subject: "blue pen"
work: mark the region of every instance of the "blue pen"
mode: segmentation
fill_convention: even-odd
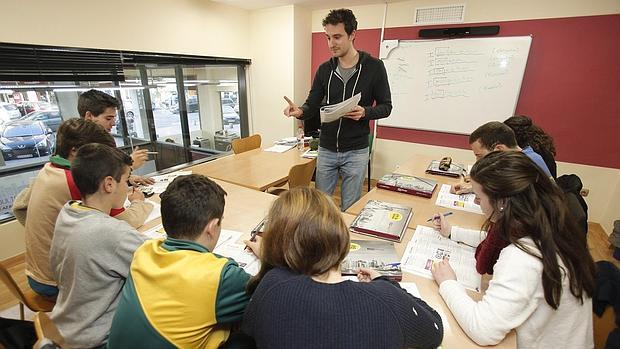
[[[447,212],[443,214],[443,217],[445,217],[449,216],[453,214],[453,212]],[[432,216],[434,217],[428,219],[427,222],[430,222],[435,219],[436,216]]]

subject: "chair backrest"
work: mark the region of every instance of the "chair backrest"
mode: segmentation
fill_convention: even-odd
[[[0,262],[0,279],[6,286],[13,296],[17,298],[22,304],[28,306],[26,298],[21,290],[3,263]]]
[[[37,334],[38,340],[34,347],[39,348],[42,344],[48,340],[53,342],[58,347],[63,348],[69,348],[65,340],[56,326],[46,313],[42,312],[37,312],[34,318],[35,333]]]
[[[232,140],[232,147],[234,154],[239,154],[251,150],[255,149],[260,148],[261,144],[261,137],[258,133],[249,137],[236,139]]]
[[[316,164],[316,159],[313,160],[305,164],[301,164],[293,166],[289,171],[288,181],[289,189],[297,187],[306,187],[310,184],[312,177]]]
[[[51,311],[55,304],[55,300],[44,297],[31,290],[25,292],[21,290],[9,272],[4,264],[0,262],[0,279],[7,287],[11,293],[18,299],[20,303],[24,305],[32,311],[43,311],[47,312]]]

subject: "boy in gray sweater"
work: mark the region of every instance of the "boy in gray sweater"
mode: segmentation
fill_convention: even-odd
[[[57,303],[52,312],[51,317],[70,346],[84,348],[98,347],[106,343],[121,290],[127,277],[134,252],[146,239],[137,231],[125,222],[112,217],[108,214],[113,207],[122,207],[129,189],[127,183],[132,162],[131,158],[119,150],[106,145],[90,143],[80,148],[72,165],[71,171],[76,185],[82,194],[83,201],[69,201],[61,210],[57,219],[50,252],[50,264],[59,288]]]

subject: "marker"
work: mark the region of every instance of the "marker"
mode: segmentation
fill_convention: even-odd
[[[445,217],[449,216],[453,214],[453,212],[447,212],[443,214],[443,217]],[[433,217],[428,219],[427,222],[430,222],[436,218],[438,216],[433,216]]]

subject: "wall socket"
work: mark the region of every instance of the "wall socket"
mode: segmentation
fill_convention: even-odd
[[[589,194],[589,189],[585,188],[584,188],[580,191],[580,195],[583,197],[587,197]]]

